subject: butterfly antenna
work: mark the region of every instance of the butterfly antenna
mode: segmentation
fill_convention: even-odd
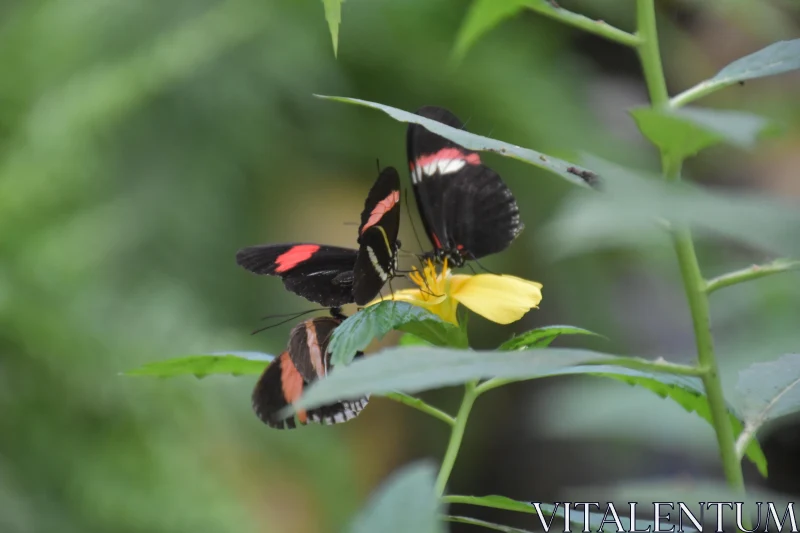
[[[491,270],[482,265],[473,255],[471,259],[480,267],[480,268],[488,273],[499,275]]]
[[[472,117],[471,118],[471,115],[467,118],[466,123],[465,121],[460,129],[466,131],[466,127],[467,125],[470,121]]]
[[[295,319],[297,317],[290,317],[292,318],[287,318],[287,319],[272,325],[262,327],[255,330],[251,332],[251,336],[261,332],[281,325],[291,321]]]
[[[379,163],[379,158],[376,158],[376,164],[378,173],[380,174],[381,170],[380,161]]]
[[[279,318],[290,317],[295,318],[312,312],[319,311],[323,311],[328,309],[326,308],[314,308],[312,309],[298,312],[294,312],[290,313],[269,315],[263,317],[259,320],[266,320],[275,318]]]

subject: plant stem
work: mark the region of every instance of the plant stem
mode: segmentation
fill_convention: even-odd
[[[440,497],[443,494],[458,455],[469,415],[474,402],[478,395],[476,391],[477,382],[473,381],[465,384],[465,392],[451,432],[450,438],[435,485],[437,493]]]
[[[674,231],[673,239],[692,316],[699,364],[708,368],[708,372],[702,378],[708,401],[726,478],[730,486],[740,493],[744,493],[744,481],[740,463],[736,451],[733,431],[722,390],[710,327],[708,298],[705,292],[705,282],[702,278],[690,232],[687,228]]]
[[[733,430],[722,389],[710,327],[709,306],[705,281],[701,273],[691,234],[688,228],[677,228],[671,233],[692,318],[699,366],[706,368],[706,373],[701,376],[711,412],[713,425],[716,435],[724,472],[729,486],[739,494],[744,495],[744,483],[740,460],[736,452]],[[661,107],[669,102],[658,45],[658,38],[655,20],[654,0],[637,0],[637,33],[642,39],[639,53],[653,107]],[[680,178],[682,161],[668,156],[662,152],[662,165],[665,179],[677,182]]]
[[[699,99],[712,93],[736,83],[736,80],[728,80],[722,81],[706,80],[682,92],[671,99],[668,105],[672,108],[678,108],[695,100]]]
[[[456,421],[455,418],[444,412],[430,405],[419,399],[399,392],[385,394],[385,397],[418,410],[446,423],[451,426],[454,426]]]
[[[640,39],[640,43],[637,49],[651,101],[654,107],[660,107],[668,103],[668,95],[660,55],[656,22],[654,0],[637,0],[637,35]]]
[[[778,273],[785,272],[794,269],[800,269],[800,261],[779,259],[770,263],[762,265],[755,265],[717,277],[708,281],[706,285],[706,293],[709,294],[722,288]]]
[[[624,31],[612,26],[601,20],[595,20],[559,7],[554,6],[545,0],[542,0],[538,3],[526,5],[529,9],[550,18],[585,31],[629,47],[637,47],[640,43],[640,38],[636,35]]]

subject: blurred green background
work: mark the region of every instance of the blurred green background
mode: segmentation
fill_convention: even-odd
[[[625,109],[647,102],[634,52],[526,13],[485,36],[456,68],[448,58],[469,3],[464,0],[349,0],[344,4],[338,60],[334,58],[321,2],[253,0],[5,0],[0,3],[0,533],[337,532],[390,470],[414,457],[440,457],[446,433],[439,423],[378,398],[355,422],[279,433],[261,424],[249,409],[254,377],[156,380],[117,375],[146,362],[187,354],[229,350],[282,351],[292,323],[250,337],[262,315],[310,308],[306,301],[284,291],[279,280],[253,276],[235,266],[234,253],[244,245],[297,240],[352,246],[363,200],[376,175],[375,161],[405,169],[404,126],[375,111],[314,99],[312,93],[352,96],[411,110],[425,104],[445,105],[467,121],[469,130],[572,160],[584,150],[634,166],[656,168],[655,152],[640,136]],[[713,434],[705,423],[645,391],[592,379],[565,379],[514,385],[493,393],[477,405],[451,484],[454,493],[501,493],[522,500],[563,499],[571,487],[659,479],[720,479]],[[547,324],[570,323],[602,333],[612,340],[591,344],[597,349],[686,361],[694,354],[691,327],[674,258],[666,248],[600,253],[554,264],[538,230],[570,190],[569,184],[525,164],[490,154],[485,157],[515,192],[527,229],[508,251],[485,260],[487,267],[544,283],[542,307],[511,328],[472,319],[472,345],[489,348],[516,331]],[[659,1],[663,57],[672,94],[712,75],[726,63],[777,40],[800,37],[797,3],[787,0]],[[800,76],[794,74],[731,87],[703,104],[746,109],[774,119],[784,130],[751,153],[716,147],[687,162],[687,175],[710,186],[764,191],[786,197],[800,196]],[[775,358],[800,347],[800,274],[791,273],[716,293],[711,309],[727,386],[749,361]],[[749,481],[798,495],[800,426],[787,425],[763,440],[773,476],[765,482],[748,466]],[[768,258],[727,242],[701,248],[701,263],[709,276]],[[635,6],[631,0],[563,0],[563,6],[630,30]],[[458,395],[447,389],[425,397],[453,409]],[[406,250],[419,251],[406,218],[401,233]]]

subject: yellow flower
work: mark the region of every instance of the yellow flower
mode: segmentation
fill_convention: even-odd
[[[474,275],[454,274],[450,271],[445,259],[441,272],[437,273],[435,265],[429,260],[421,272],[415,268],[408,278],[419,287],[395,291],[391,298],[398,301],[405,301],[424,308],[439,316],[446,321],[457,325],[457,307],[459,302],[476,313],[496,323],[507,324],[517,321],[532,308],[536,308],[541,300],[541,284],[510,275],[480,274]],[[369,305],[382,301],[378,299],[368,304]]]

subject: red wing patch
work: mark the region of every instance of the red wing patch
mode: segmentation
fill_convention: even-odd
[[[298,400],[302,394],[304,385],[304,380],[292,361],[289,352],[285,352],[280,356],[281,372],[281,380],[282,392],[287,403],[292,404]],[[296,414],[299,421],[304,425],[307,420],[307,414],[305,410],[299,410]]]
[[[293,247],[276,258],[275,262],[277,266],[275,270],[276,273],[281,273],[290,270],[300,263],[309,259],[316,252],[320,249],[320,245],[310,244],[306,244]]]
[[[431,233],[432,239],[433,237],[435,247],[439,249],[443,248],[442,247],[442,245],[439,239],[435,234]]]
[[[361,235],[370,227],[378,223],[384,215],[392,209],[400,200],[400,191],[392,191],[389,195],[378,203],[372,211],[368,220],[364,225],[361,231]]]
[[[423,156],[419,157],[413,165],[417,167],[424,167],[439,160],[464,160],[467,164],[474,165],[482,164],[478,153],[474,153],[466,154],[457,148],[450,148],[444,148],[433,154]]]

